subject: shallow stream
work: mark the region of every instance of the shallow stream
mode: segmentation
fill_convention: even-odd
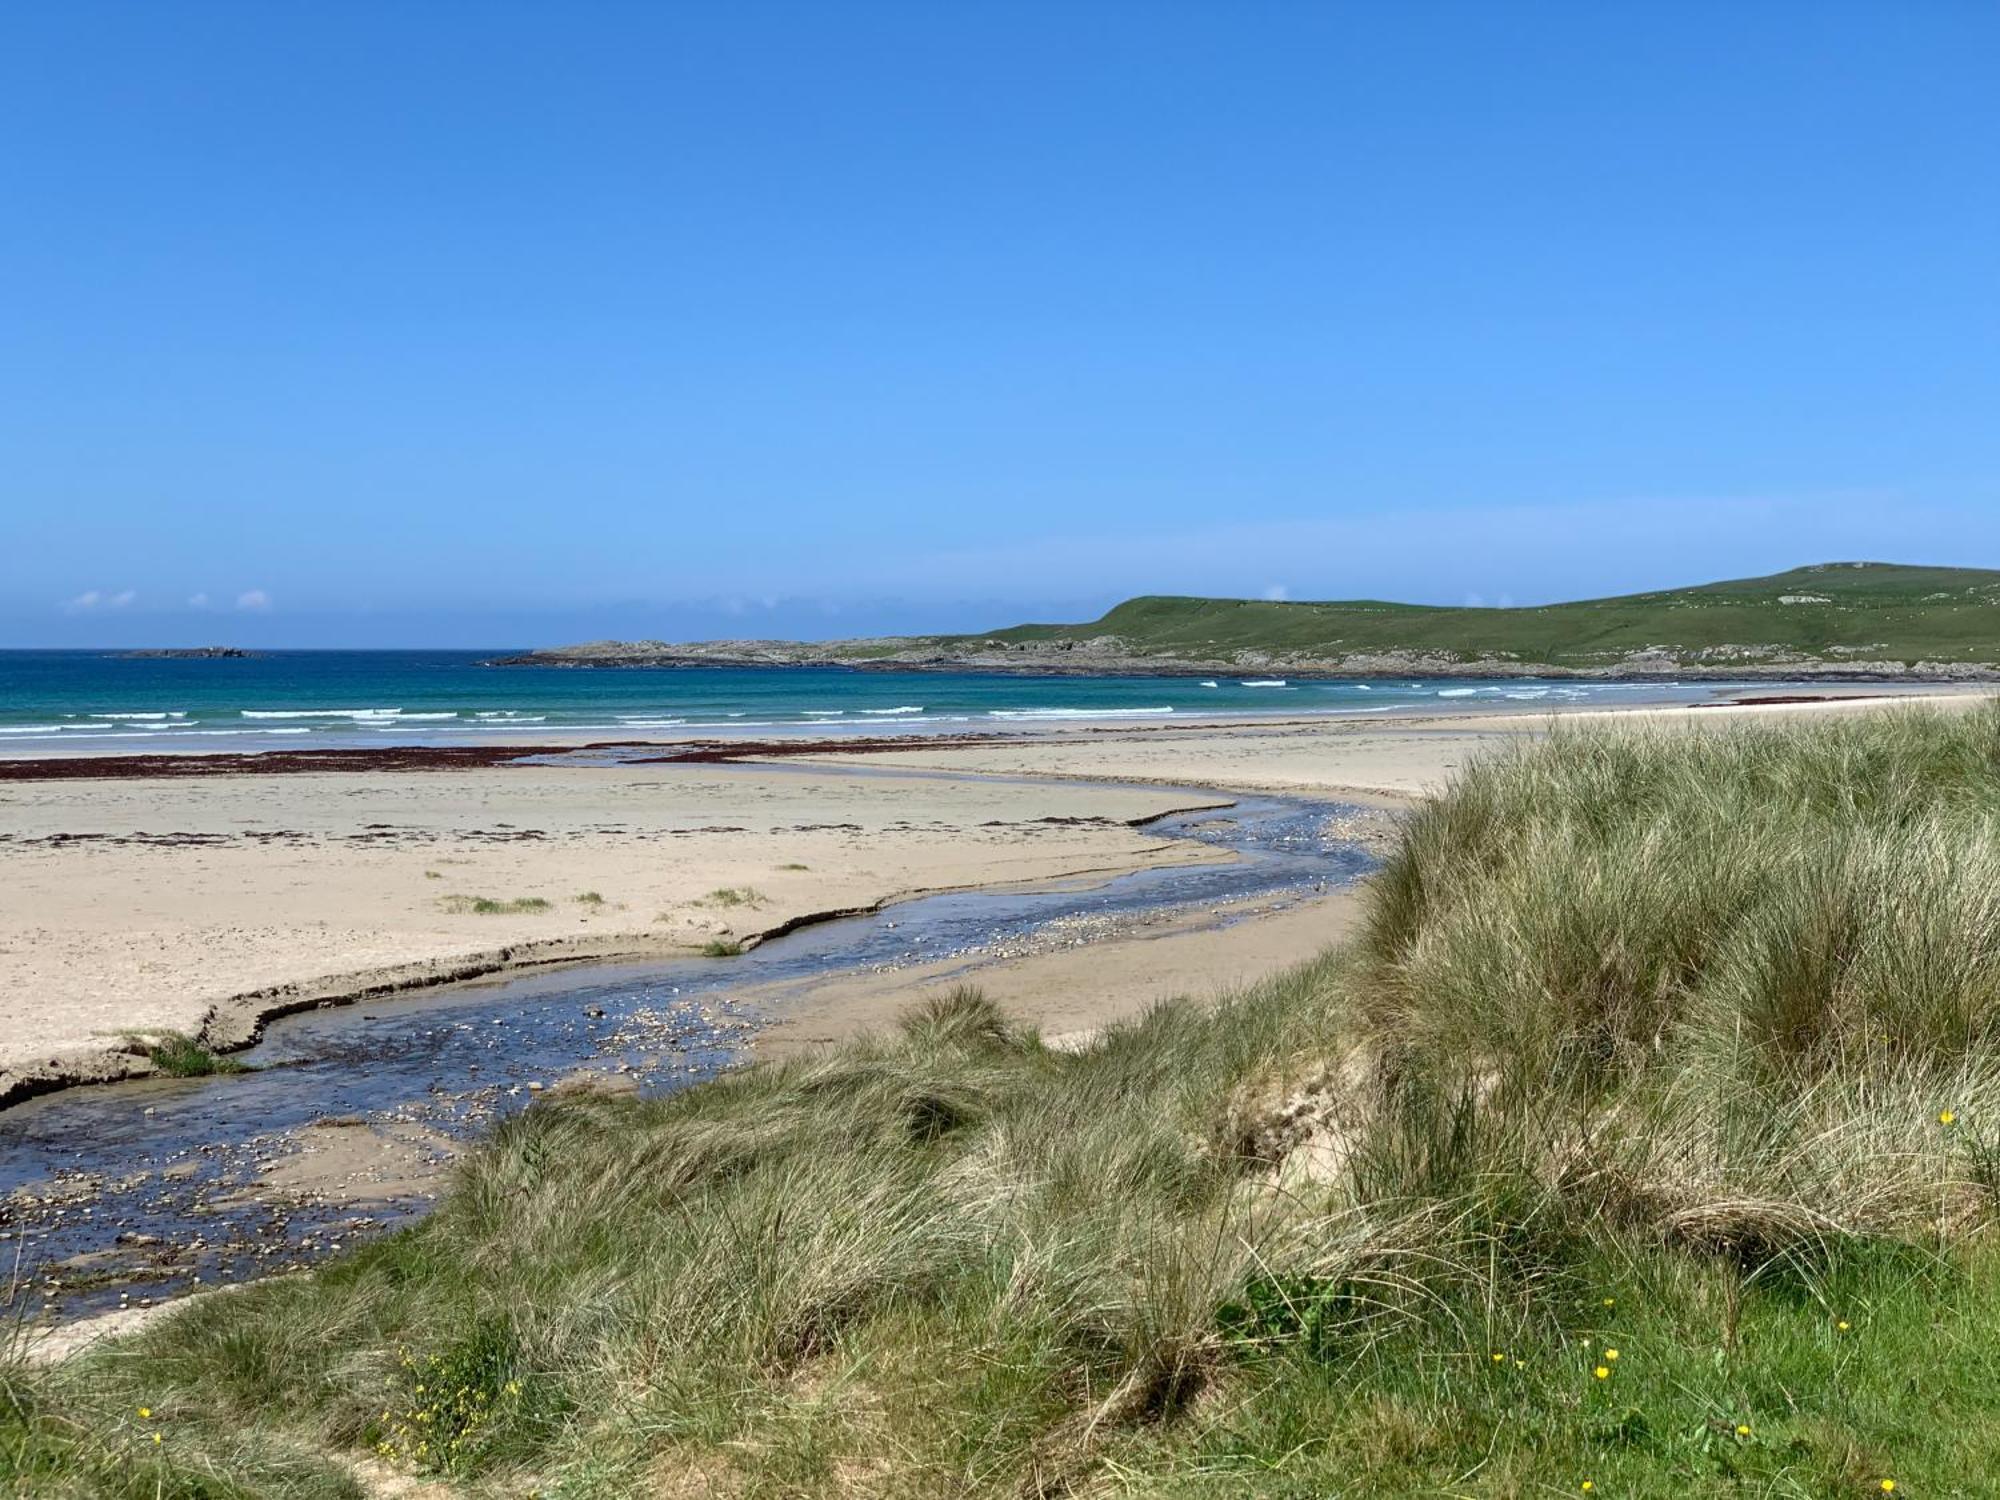
[[[437,1164],[494,1119],[584,1074],[653,1094],[679,1089],[742,1062],[760,1017],[732,996],[755,987],[959,960],[969,970],[993,954],[1116,931],[1121,922],[1180,912],[1219,924],[1359,878],[1375,863],[1351,833],[1352,807],[1299,799],[1240,796],[1226,809],[1170,815],[1146,826],[1147,834],[1213,846],[1217,860],[1144,870],[1092,883],[935,895],[797,930],[728,960],[695,958],[560,970],[315,1011],[274,1021],[235,1074],[75,1088],[0,1112],[0,1312],[59,1321],[310,1264],[426,1210],[441,1188]]]

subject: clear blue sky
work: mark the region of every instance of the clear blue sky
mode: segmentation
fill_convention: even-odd
[[[1530,602],[1741,574],[1841,556],[2000,566],[2000,7],[1987,3],[1090,3],[149,3],[10,6],[0,61],[0,645],[231,640],[254,644],[501,644],[604,634],[833,633],[1075,615],[1141,590]]]

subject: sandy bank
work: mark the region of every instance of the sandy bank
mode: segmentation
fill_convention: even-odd
[[[5,784],[0,801],[0,1098],[64,1078],[125,1075],[146,1065],[123,1044],[127,1034],[175,1031],[231,1046],[249,1037],[260,1014],[531,964],[682,953],[914,892],[1122,870],[1203,857],[1207,852],[1143,836],[1130,825],[1204,800],[1162,791],[793,769],[677,765],[627,768],[508,767],[435,774],[239,776]]]

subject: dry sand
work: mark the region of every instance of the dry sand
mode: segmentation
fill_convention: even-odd
[[[776,767],[668,766],[621,768],[526,767],[442,773],[252,776],[0,784],[0,1097],[39,1075],[132,1071],[139,1060],[118,1048],[125,1034],[175,1031],[227,1045],[243,1040],[261,1012],[531,963],[669,953],[771,930],[820,912],[859,908],[915,892],[1128,869],[1207,856],[1207,851],[1141,835],[1129,823],[1217,799],[1162,791]],[[473,898],[547,901],[546,909],[482,914],[462,908]]]

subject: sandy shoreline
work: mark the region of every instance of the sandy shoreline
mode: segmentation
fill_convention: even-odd
[[[61,1082],[145,1071],[123,1038],[174,1031],[226,1048],[248,1039],[258,1015],[538,964],[693,953],[712,942],[741,942],[822,914],[863,909],[913,893],[1118,871],[1200,857],[1202,852],[1144,836],[1133,825],[1215,799],[1161,791],[791,768],[674,766],[584,768],[532,766],[414,774],[249,776],[4,784],[0,795],[0,1098]]]
[[[228,774],[113,774],[0,781],[0,1102],[71,1082],[144,1073],[151,1064],[126,1038],[179,1032],[221,1049],[243,1044],[271,1014],[528,967],[684,954],[920,893],[1078,876],[1214,857],[1211,850],[1147,837],[1135,825],[1242,790],[1399,805],[1434,792],[1473,755],[1565,719],[1689,724],[1870,709],[1891,702],[1965,703],[1986,695],[1948,690],[1706,711],[1689,708],[1434,714],[1358,719],[1224,721],[902,741],[787,743],[779,760],[767,746],[658,743],[658,759],[622,766],[491,765],[483,754],[390,758],[328,770],[294,756],[283,775],[229,756]],[[1213,932],[1180,938],[1182,956],[1160,981],[1189,991],[1260,976],[1309,951],[1290,938],[1254,945]],[[1080,986],[1080,951],[1010,992],[1023,1013],[1036,1012],[1036,997]],[[1070,1030],[1141,1005],[1167,989],[1103,1004],[1091,1018],[1043,1007],[1051,1024]],[[889,1010],[830,995],[813,1006],[882,1018]],[[1263,957],[1217,970],[1209,958],[1234,944]]]

